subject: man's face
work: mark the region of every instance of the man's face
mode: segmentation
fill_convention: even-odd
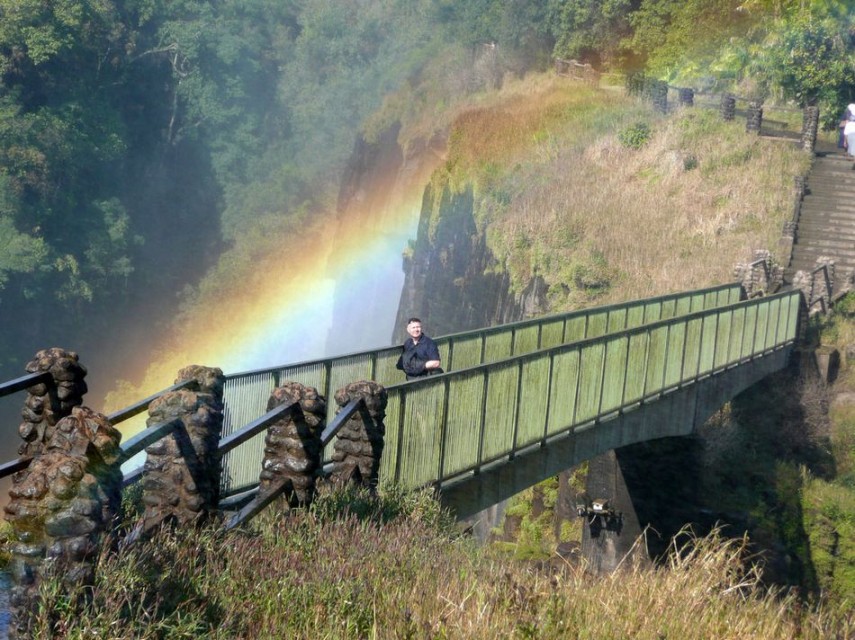
[[[407,325],[407,332],[414,340],[418,340],[422,334],[422,327],[420,322],[412,322]]]

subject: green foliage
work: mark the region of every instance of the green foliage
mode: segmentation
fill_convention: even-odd
[[[812,104],[822,99],[833,105],[836,100],[846,104],[841,98],[855,86],[855,74],[852,51],[853,36],[847,29],[852,24],[851,19],[842,21],[837,16],[821,18],[808,11],[796,13],[793,17],[782,23],[777,34],[770,39],[772,44],[768,53],[770,78],[782,88],[785,97],[796,99],[800,104]]]
[[[810,540],[810,556],[820,586],[833,602],[846,604],[855,601],[855,488],[842,486],[807,476],[801,504],[805,514],[805,524]]]
[[[618,57],[621,47],[621,41],[630,34],[629,16],[638,2],[634,0],[553,0],[549,2],[547,21],[556,41],[554,52],[558,58],[572,58],[599,66],[604,62],[614,62]]]
[[[754,20],[754,13],[736,10],[743,4],[738,0],[647,0],[640,3],[639,9],[629,17],[634,32],[628,42],[637,55],[646,60],[648,70],[659,77],[674,78],[680,71],[681,67],[688,64],[703,68],[705,63],[714,59],[722,46],[732,37],[745,32]]]
[[[848,292],[840,299],[835,302],[833,309],[834,314],[838,314],[848,320],[855,319],[855,292]]]
[[[626,147],[634,149],[640,149],[648,143],[652,134],[650,126],[644,122],[637,122],[618,132],[618,140]]]

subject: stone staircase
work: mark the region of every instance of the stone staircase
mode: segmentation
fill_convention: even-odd
[[[843,277],[855,270],[855,167],[852,160],[841,152],[817,152],[811,171],[806,181],[806,189],[802,204],[791,261],[785,273],[785,281],[792,282],[793,273],[799,270],[811,271],[815,268],[817,258],[824,256],[834,260],[836,279]]]

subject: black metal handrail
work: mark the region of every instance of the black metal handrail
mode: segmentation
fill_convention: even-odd
[[[347,421],[364,403],[364,398],[356,398],[347,403],[339,412],[331,422],[325,428],[321,435],[321,442],[324,447],[335,437]]]
[[[283,479],[263,493],[259,492],[257,488],[250,492],[243,493],[244,499],[252,497],[251,501],[240,509],[225,525],[225,530],[231,530],[255,516],[286,490],[288,483],[288,479]],[[355,398],[347,403],[339,412],[333,420],[323,431],[321,435],[322,446],[326,446],[340,431],[350,417],[364,406],[364,398]],[[321,473],[324,475],[328,474],[331,466],[330,464],[322,466]]]
[[[231,434],[221,439],[218,448],[221,456],[253,437],[257,435],[285,414],[299,407],[299,403],[290,403],[279,405],[262,416],[251,422],[238,431]]]
[[[178,425],[180,421],[177,419],[154,425],[137,434],[121,445],[123,456],[123,460],[127,460],[144,450],[145,448],[161,439],[173,431]]]
[[[4,478],[28,467],[32,459],[31,457],[24,457],[7,462],[0,465],[0,478]]]
[[[151,402],[163,395],[170,392],[180,390],[189,386],[194,380],[188,379],[179,382],[167,388],[157,392],[131,405],[110,414],[107,417],[111,424],[115,425],[139,414],[146,410]]]
[[[36,372],[6,382],[0,383],[0,397],[5,396],[41,383],[46,383],[52,381],[52,375],[48,372]]]

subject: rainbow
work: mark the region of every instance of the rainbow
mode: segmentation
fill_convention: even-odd
[[[389,344],[403,283],[402,252],[409,239],[415,238],[424,188],[439,158],[422,158],[417,169],[400,180],[387,180],[371,186],[376,192],[361,201],[383,202],[383,206],[358,204],[336,214],[328,214],[296,236],[291,233],[265,255],[241,267],[230,285],[204,289],[195,307],[159,337],[138,385],[122,382],[105,396],[104,412],[115,410],[172,384],[179,369],[191,364],[219,367],[227,374],[350,352]]]

